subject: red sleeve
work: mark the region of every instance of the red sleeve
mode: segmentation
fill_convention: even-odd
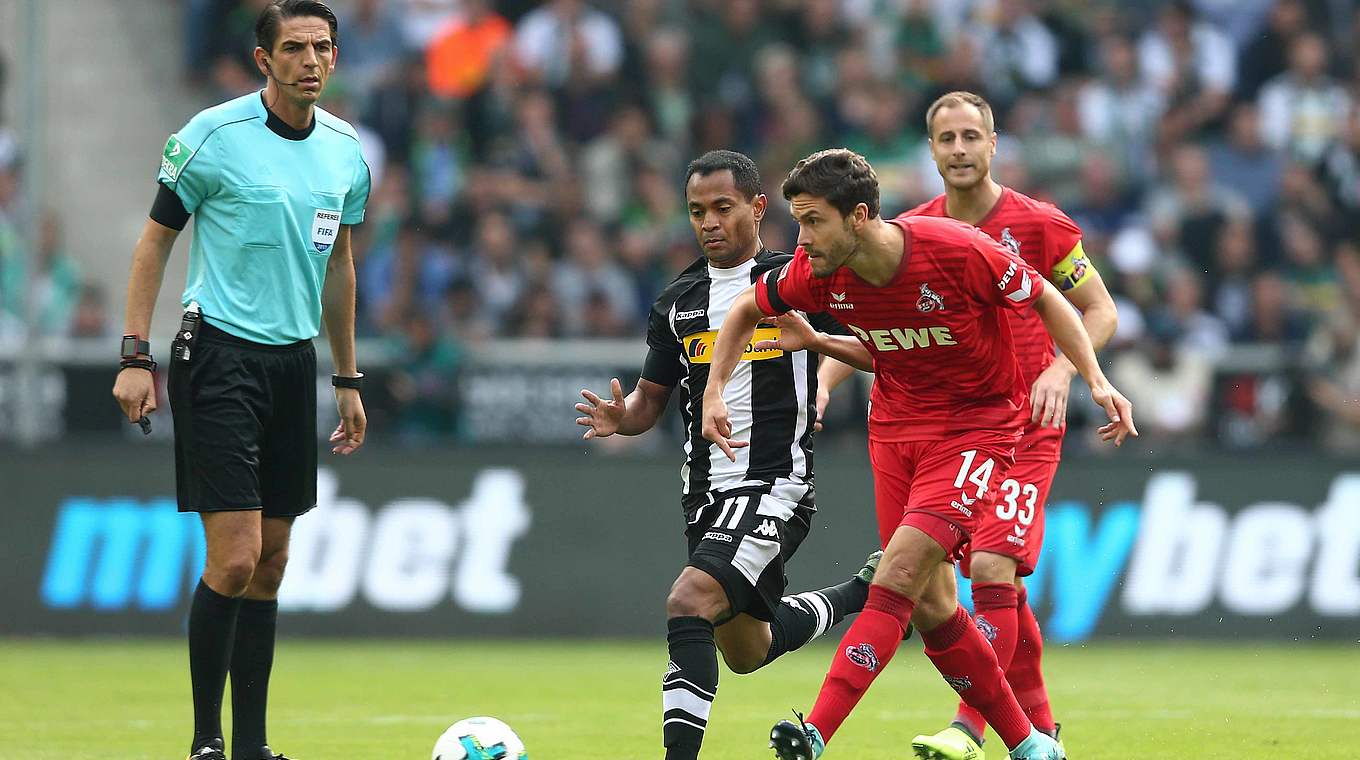
[[[814,278],[806,252],[801,247],[796,250],[794,258],[781,267],[770,271],[760,277],[755,284],[755,294],[758,307],[765,315],[774,316],[797,310],[813,313],[825,311],[825,280]]]
[[[1019,256],[978,229],[972,237],[972,246],[977,255],[969,257],[968,277],[970,289],[981,301],[1016,311],[1021,311],[1033,305],[1044,291],[1045,281],[1035,270]]]
[[[1061,261],[1082,241],[1082,233],[1080,227],[1071,218],[1058,208],[1051,207],[1044,225],[1044,239],[1043,248],[1045,269],[1042,273],[1046,280]]]

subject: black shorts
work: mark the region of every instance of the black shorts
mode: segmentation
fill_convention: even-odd
[[[188,363],[170,360],[168,394],[173,416],[178,506],[181,513],[262,509],[266,517],[290,517],[303,514],[315,506],[318,456],[316,355],[311,340],[284,345],[265,345],[242,339],[202,322]]]
[[[760,620],[771,621],[787,586],[785,565],[808,534],[815,509],[811,503],[811,491],[803,503],[793,503],[770,495],[770,486],[713,492],[709,504],[692,511],[687,517],[689,523],[686,530],[689,549],[688,565],[705,572],[715,578],[726,591],[733,613],[746,613]]]

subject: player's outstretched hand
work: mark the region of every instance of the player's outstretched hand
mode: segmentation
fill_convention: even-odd
[[[1092,399],[1105,410],[1109,421],[1106,425],[1101,426],[1098,431],[1103,441],[1114,440],[1116,446],[1120,446],[1127,435],[1139,436],[1134,424],[1132,404],[1120,392],[1107,382],[1103,381],[1091,387]]]
[[[617,432],[626,412],[626,403],[619,378],[612,378],[611,383],[612,400],[604,400],[588,389],[582,389],[581,394],[588,403],[577,403],[574,408],[584,416],[576,418],[577,424],[587,428],[582,438],[587,440],[597,437],[606,437]]]
[[[794,311],[777,317],[777,322],[780,329],[780,338],[773,340],[765,340],[754,343],[753,348],[757,351],[781,350],[790,352],[809,349],[816,344],[818,333],[801,313]]]
[[[735,462],[736,458],[735,449],[749,446],[749,441],[742,441],[731,439],[732,428],[726,403],[719,397],[712,397],[706,394],[703,403],[703,412],[702,433],[704,438],[716,444],[730,460]]]
[[[1065,421],[1072,375],[1065,366],[1066,362],[1055,362],[1043,371],[1036,379],[1032,386],[1030,399],[1032,408],[1031,423],[1037,423],[1042,427],[1061,428]]]

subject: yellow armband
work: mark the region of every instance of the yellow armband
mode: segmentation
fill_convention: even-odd
[[[1082,244],[1079,240],[1069,253],[1053,267],[1050,280],[1063,292],[1070,291],[1088,280],[1095,270],[1083,250]]]

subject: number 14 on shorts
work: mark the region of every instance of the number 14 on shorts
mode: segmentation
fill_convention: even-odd
[[[1001,498],[997,501],[996,514],[999,519],[1008,521],[1018,519],[1021,524],[1028,525],[1033,521],[1037,504],[1038,488],[1032,483],[1022,483],[1014,479],[1006,479],[1001,485]],[[972,498],[967,497],[966,490],[961,494],[967,505],[984,496],[989,486],[990,479],[995,468],[994,460],[989,457],[974,467],[977,456],[977,450],[966,450],[959,455],[964,459],[953,484],[956,488],[965,489],[966,484],[972,484],[977,487]]]

